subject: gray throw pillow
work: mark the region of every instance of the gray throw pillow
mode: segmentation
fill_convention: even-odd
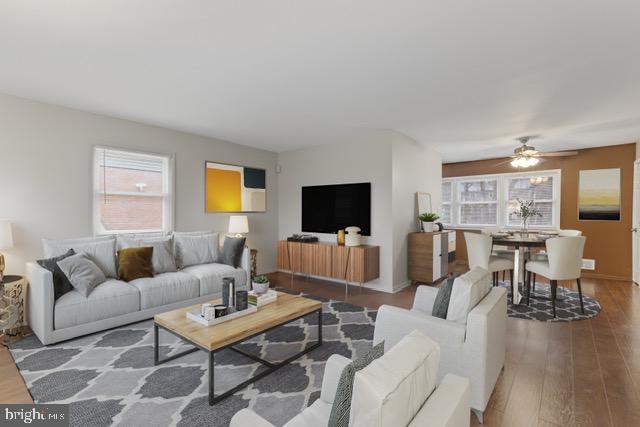
[[[244,250],[246,238],[242,237],[225,237],[223,247],[217,262],[220,263],[229,265],[235,268],[239,267],[240,265],[242,254]]]
[[[73,249],[69,249],[65,254],[55,257],[35,261],[39,264],[39,265],[52,273],[54,293],[54,300],[56,300],[68,292],[74,289],[66,276],[57,264],[57,262],[76,254]]]
[[[57,263],[60,268],[76,291],[87,298],[96,286],[106,281],[106,277],[99,267],[83,253],[81,253],[65,258]]]
[[[451,295],[452,290],[454,281],[458,274],[455,274],[444,282],[439,288],[433,306],[431,316],[446,319]]]
[[[365,355],[353,361],[346,366],[342,372],[337,388],[328,424],[329,427],[349,427],[350,409],[353,391],[353,385],[356,372],[366,367],[372,362],[384,354],[384,341],[375,346]]]

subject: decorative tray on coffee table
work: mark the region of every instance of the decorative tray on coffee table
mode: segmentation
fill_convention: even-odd
[[[233,308],[229,308],[229,313],[223,316],[206,320],[204,316],[202,316],[200,307],[186,313],[188,319],[199,323],[205,326],[211,326],[225,322],[234,319],[248,315],[257,312],[257,307],[250,305],[245,310],[237,311]]]

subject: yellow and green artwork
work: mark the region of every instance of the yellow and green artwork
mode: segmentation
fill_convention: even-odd
[[[579,181],[578,210],[579,220],[598,220],[619,221],[621,213],[621,191],[620,187],[621,179],[621,170],[618,168],[610,169],[584,170],[579,172]]]
[[[266,212],[266,171],[261,169],[217,163],[206,161],[205,166],[205,206],[206,212]]]

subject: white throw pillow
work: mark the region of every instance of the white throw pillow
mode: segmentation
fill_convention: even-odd
[[[466,324],[468,314],[486,295],[491,289],[491,285],[488,272],[480,267],[475,267],[468,272],[456,278],[453,284],[447,314],[446,320],[453,321],[457,323]]]
[[[117,250],[134,247],[153,247],[152,262],[155,274],[170,272],[175,272],[177,269],[173,252],[173,238],[170,236],[148,237],[127,237],[119,235],[117,239]]]
[[[116,257],[116,238],[113,236],[99,236],[90,238],[70,239],[57,240],[47,239],[43,239],[43,246],[45,258],[55,257],[66,253],[69,249],[73,249],[77,253],[83,253],[100,268],[107,277],[117,278]]]
[[[174,233],[174,246],[176,263],[178,268],[182,268],[193,265],[213,263],[217,261],[219,249],[219,242],[218,233],[209,232],[205,234],[181,233]]]

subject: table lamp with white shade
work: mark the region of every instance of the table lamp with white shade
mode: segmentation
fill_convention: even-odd
[[[7,219],[0,219],[0,250],[9,249],[13,248],[13,237],[12,233],[11,222]],[[4,276],[5,261],[4,257],[2,253],[0,253],[0,280],[1,282]]]
[[[235,237],[243,237],[243,234],[249,233],[248,221],[247,216],[235,215],[231,215],[229,221],[229,225],[228,232],[231,234],[235,234]]]

